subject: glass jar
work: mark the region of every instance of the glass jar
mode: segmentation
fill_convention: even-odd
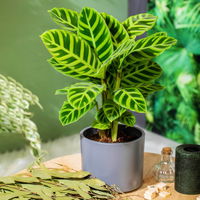
[[[175,168],[175,166],[172,155],[173,152],[171,148],[169,147],[164,147],[161,152],[161,161],[154,166],[154,171],[155,177],[158,182],[163,182],[167,183],[174,182]]]

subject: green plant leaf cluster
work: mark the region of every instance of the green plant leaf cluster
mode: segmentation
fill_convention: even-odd
[[[31,153],[36,161],[33,161],[39,164],[43,155],[42,155],[40,135],[37,128],[36,124],[31,120],[33,113],[28,109],[32,105],[36,105],[42,109],[42,107],[39,102],[39,98],[30,91],[22,86],[21,84],[12,78],[4,76],[0,73],[0,134],[20,134],[25,138],[28,143]]]
[[[48,60],[55,70],[63,74],[82,81],[57,91],[56,93],[65,95],[66,99],[60,111],[59,117],[62,124],[67,125],[78,120],[94,107],[97,107],[97,114],[92,126],[97,129],[109,131],[113,141],[117,141],[117,127],[119,121],[129,126],[133,126],[135,122],[135,118],[128,110],[144,113],[147,109],[145,98],[151,93],[162,89],[162,86],[154,83],[155,79],[161,75],[162,71],[159,65],[151,60],[176,43],[175,39],[168,36],[165,32],[156,33],[145,38],[137,39],[137,37],[152,28],[156,21],[157,17],[146,13],[132,16],[123,22],[119,22],[116,18],[106,13],[101,13],[92,8],[85,7],[79,13],[65,8],[53,8],[49,12],[53,20],[64,29],[54,29],[44,32],[41,36],[42,41],[52,57]],[[98,95],[102,95],[102,103],[97,102]]]
[[[164,72],[162,77],[159,79],[158,83],[165,85],[165,90],[159,92],[150,97],[148,103],[150,108],[151,108],[147,114],[148,126],[151,129],[181,143],[195,143],[200,144],[200,116],[199,112],[200,108],[200,84],[199,80],[200,74],[200,2],[197,0],[182,0],[178,1],[166,0],[158,0],[154,3],[150,2],[150,12],[159,17],[156,25],[151,32],[164,31],[178,40],[176,46],[168,50],[154,60],[156,62],[161,66]]]
[[[20,175],[4,177],[0,177],[0,199],[5,200],[52,200],[85,200],[89,199],[93,200],[104,199],[114,199],[114,189],[107,185],[102,181],[98,179],[94,178],[90,178],[90,173],[84,171],[72,172],[67,172],[60,169],[34,168],[33,168],[28,176]]]

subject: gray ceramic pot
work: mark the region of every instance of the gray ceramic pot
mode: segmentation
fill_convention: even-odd
[[[87,138],[90,135],[95,133],[96,129],[90,127],[85,129],[81,132],[81,141],[82,163],[82,169],[90,172],[94,176],[104,181],[108,184],[111,185],[115,184],[120,188],[122,192],[126,192],[134,190],[141,186],[143,179],[143,165],[144,147],[144,143],[145,135],[143,130],[137,127],[125,127],[124,125],[120,125],[118,129],[122,129],[128,133],[134,135],[135,139],[131,141],[122,143],[104,143],[95,141]]]

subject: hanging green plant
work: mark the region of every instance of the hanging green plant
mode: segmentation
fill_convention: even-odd
[[[32,113],[28,111],[31,104],[32,105],[37,105],[42,108],[36,95],[32,94],[32,92],[25,88],[19,83],[10,77],[6,77],[0,74],[0,134],[20,134],[28,141],[32,155],[34,156],[36,162],[39,163],[41,158],[41,145],[40,136],[38,132],[37,127],[31,119]]]

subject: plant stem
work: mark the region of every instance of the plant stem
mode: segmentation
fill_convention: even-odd
[[[117,141],[118,131],[118,122],[119,121],[115,120],[112,122],[111,133],[111,137],[113,142],[116,142]]]
[[[118,120],[114,120],[112,123],[111,128],[111,137],[113,142],[116,142],[117,141],[118,131]],[[118,90],[120,88],[121,78],[121,70],[118,70],[116,76],[116,82],[114,91]]]

